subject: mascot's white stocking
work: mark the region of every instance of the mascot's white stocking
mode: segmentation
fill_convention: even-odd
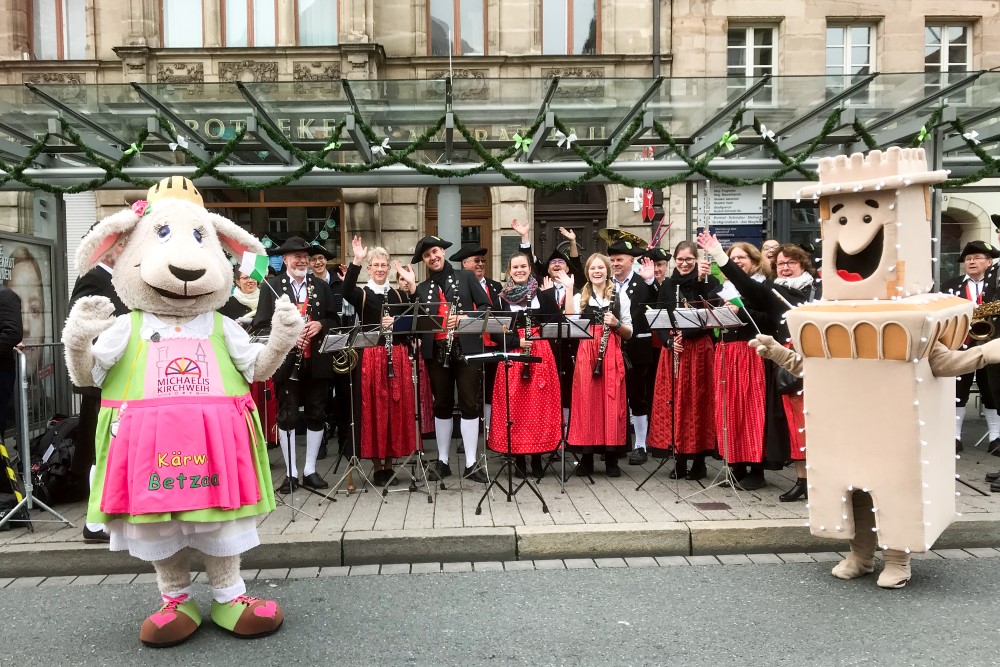
[[[63,340],[69,373],[75,385],[101,387],[102,400],[96,435],[97,461],[87,519],[107,524],[112,550],[123,550],[154,565],[161,597],[159,608],[142,623],[139,640],[152,647],[166,647],[184,642],[199,628],[202,618],[192,593],[191,558],[198,553],[212,590],[211,619],[216,625],[240,637],[264,636],[279,629],[284,614],[274,601],[249,597],[240,574],[240,554],[258,544],[257,517],[275,508],[265,441],[248,383],[269,378],[293,346],[304,324],[287,297],[276,304],[268,344],[253,343],[240,326],[216,313],[229,297],[232,269],[226,253],[239,257],[245,252],[264,253],[258,240],[230,221],[205,209],[200,193],[190,180],[171,176],[151,188],[147,199],[100,222],[83,240],[76,259],[81,274],[91,268],[111,245],[124,243],[113,278],[115,291],[132,312],[115,319],[109,299],[89,296],[77,301],[64,326]]]

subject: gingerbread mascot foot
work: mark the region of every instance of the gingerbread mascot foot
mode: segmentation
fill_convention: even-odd
[[[144,621],[140,630],[140,639],[145,645],[155,648],[163,648],[177,645],[185,641],[192,636],[201,624],[201,615],[194,601],[188,593],[182,593],[174,597],[163,595],[164,604]]]
[[[902,551],[889,549],[884,552],[885,567],[877,581],[877,585],[882,588],[891,589],[896,589],[904,587],[911,577],[910,563],[911,555]]]
[[[277,631],[283,623],[284,617],[281,608],[272,600],[264,600],[244,595],[240,595],[229,603],[212,602],[211,615],[214,624],[238,637],[247,639],[267,636]]]

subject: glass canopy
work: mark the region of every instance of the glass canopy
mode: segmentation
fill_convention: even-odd
[[[15,175],[22,172],[36,182],[67,183],[92,178],[133,147],[140,151],[127,162],[125,173],[154,177],[191,169],[192,162],[219,159],[219,168],[242,178],[268,178],[301,168],[305,152],[331,163],[364,166],[403,149],[413,163],[466,170],[481,164],[484,154],[500,158],[511,172],[545,174],[551,180],[584,173],[588,164],[569,146],[557,126],[572,136],[569,144],[596,159],[617,153],[614,167],[627,167],[635,178],[671,172],[712,151],[712,168],[737,174],[774,170],[781,165],[773,147],[794,158],[820,137],[804,164],[809,168],[821,156],[865,149],[873,140],[880,148],[922,140],[936,164],[962,177],[983,167],[972,146],[995,157],[1000,139],[1000,72],[971,72],[959,74],[894,73],[837,77],[822,76],[634,79],[610,78],[368,80],[250,83],[40,85],[0,86],[0,169],[17,172],[2,185],[8,189],[28,189]],[[366,185],[416,184],[422,176],[418,167],[394,163],[365,172]],[[494,169],[483,169],[475,183],[505,184],[508,180]],[[357,184],[357,174],[327,171],[327,182]],[[657,133],[656,123],[671,136],[673,146]],[[518,138],[534,140],[513,150]],[[731,129],[731,145],[719,141]],[[113,180],[106,187],[126,187]]]

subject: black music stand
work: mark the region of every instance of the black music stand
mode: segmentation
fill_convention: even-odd
[[[594,335],[590,333],[591,320],[588,316],[579,314],[567,315],[562,313],[552,314],[543,314],[539,313],[532,318],[539,323],[539,333],[535,335],[526,333],[525,339],[555,341],[556,345],[555,357],[560,381],[567,371],[562,365],[562,347],[565,341],[572,340],[592,339]],[[569,413],[561,429],[561,438],[558,450],[558,459],[561,467],[559,477],[561,493],[565,493],[566,468],[566,450],[570,421],[572,417],[572,400],[570,400]],[[543,475],[556,461],[556,452],[553,452],[543,470]],[[583,472],[592,485],[595,482],[591,474]],[[570,453],[579,464],[579,456],[573,452]]]
[[[275,504],[288,507],[291,511],[291,521],[295,521],[295,513],[300,513],[318,522],[320,518],[313,515],[300,508],[296,507],[294,497],[295,489],[298,483],[297,476],[292,476],[292,469],[295,461],[296,451],[296,431],[294,427],[289,430],[282,429],[276,424],[280,446],[280,432],[285,430],[286,438],[286,449],[285,453],[286,467],[286,479],[288,483],[288,502],[275,491]],[[297,384],[301,381],[298,376],[299,368],[303,360],[302,356],[298,357],[289,376],[283,384],[286,404],[289,396],[291,381]],[[303,486],[304,490],[317,495],[324,495],[319,491]]]
[[[540,363],[542,358],[522,353],[511,353],[507,351],[505,335],[503,352],[490,352],[465,357],[468,363],[485,363],[489,361],[497,361],[503,365],[505,382],[506,436],[506,452],[502,452],[503,462],[499,470],[489,483],[476,507],[475,515],[480,515],[482,505],[495,485],[506,495],[507,502],[512,502],[513,496],[526,484],[542,504],[542,513],[548,513],[548,508],[536,485],[532,482],[529,474],[525,474],[524,479],[515,486],[513,473],[514,469],[514,455],[512,451],[512,427],[514,423],[510,411],[510,368],[515,361],[527,364]],[[523,316],[518,313],[504,313],[500,315],[487,310],[484,317],[487,321],[483,326],[484,333],[489,328],[488,320],[492,319],[503,326],[500,335],[507,333],[519,329],[518,320],[523,320]],[[506,469],[506,487],[501,480]],[[484,455],[488,445],[484,448]]]
[[[446,303],[433,302],[429,303],[388,304],[389,313],[393,315],[393,335],[409,335],[413,344],[411,348],[411,380],[414,386],[415,446],[412,452],[398,464],[394,466],[393,474],[387,481],[381,492],[384,499],[389,493],[400,491],[416,492],[418,488],[416,470],[419,469],[423,485],[427,492],[427,502],[432,503],[431,485],[427,478],[426,471],[428,464],[426,460],[421,431],[421,409],[419,372],[421,356],[420,340],[419,335],[425,333],[439,333],[445,331],[444,323],[438,313],[439,307],[451,305]],[[409,465],[411,481],[407,489],[390,489],[390,484],[407,465]],[[443,479],[440,482],[440,488],[445,489]]]

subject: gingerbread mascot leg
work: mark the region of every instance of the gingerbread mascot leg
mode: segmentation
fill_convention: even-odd
[[[911,575],[910,565],[911,555],[902,551],[889,549],[884,552],[885,567],[877,582],[878,586],[882,588],[893,589],[904,587],[909,580]]]
[[[240,556],[219,557],[204,555],[206,572],[213,596],[211,615],[213,621],[216,625],[241,638],[253,638],[266,636],[278,630],[284,621],[283,610],[272,600],[265,600],[247,596],[245,583],[240,574]]]
[[[874,558],[877,536],[874,530],[875,526],[871,497],[866,493],[855,491],[852,497],[852,501],[855,525],[855,535],[850,541],[850,554],[833,568],[832,573],[835,577],[843,579],[851,579],[872,573],[874,569]]]
[[[191,578],[188,549],[183,549],[170,557],[153,563],[157,576],[157,582],[163,602],[162,606],[144,621],[140,630],[140,640],[149,647],[162,648],[178,645],[191,637],[201,624],[201,615],[192,597]]]

